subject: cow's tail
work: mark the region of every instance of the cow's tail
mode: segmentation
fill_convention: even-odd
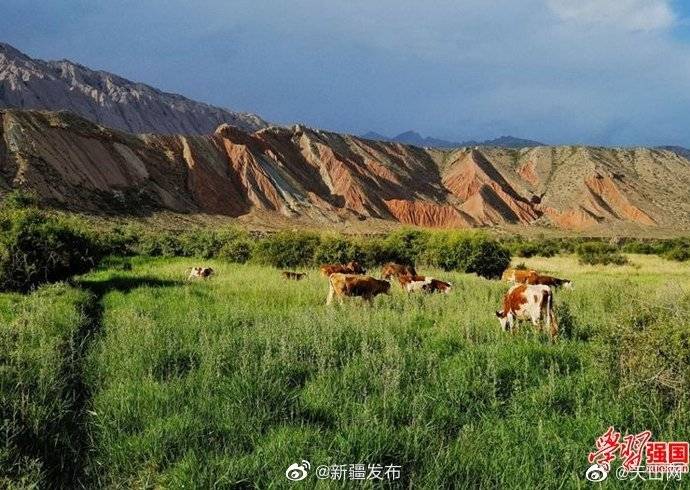
[[[547,326],[550,330],[550,336],[553,341],[558,335],[558,325],[556,317],[554,312],[553,297],[553,292],[549,287],[547,298]]]

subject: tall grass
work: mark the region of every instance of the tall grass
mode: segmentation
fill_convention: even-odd
[[[80,452],[84,433],[78,423],[81,412],[80,400],[84,392],[81,378],[83,337],[88,318],[84,310],[89,307],[90,295],[61,283],[43,287],[29,296],[11,295],[0,295],[0,419],[3,427],[0,436],[0,488],[36,488],[57,487],[70,484],[80,471]]]
[[[690,268],[679,270],[671,281],[645,267],[597,268],[601,273],[579,275],[573,258],[556,260],[576,283],[574,291],[558,291],[556,308],[562,319],[563,338],[553,344],[527,326],[513,336],[500,332],[494,314],[507,287],[501,283],[463,274],[424,270],[454,283],[452,295],[406,296],[395,286],[391,296],[377,298],[372,308],[355,300],[338,307],[325,307],[326,281],[313,270],[304,282],[284,282],[274,268],[209,261],[219,273],[210,282],[183,283],[184,269],[193,262],[179,259],[134,260],[132,272],[107,270],[85,276],[83,285],[105,292],[103,329],[87,361],[88,382],[93,392],[87,426],[92,445],[87,468],[96,486],[193,488],[280,487],[287,483],[283,472],[292,463],[305,458],[314,464],[380,463],[402,465],[400,486],[420,488],[485,487],[557,488],[584,486],[585,459],[595,440],[610,424],[629,433],[650,429],[658,439],[688,439],[688,357]],[[307,485],[317,482],[311,474]]]

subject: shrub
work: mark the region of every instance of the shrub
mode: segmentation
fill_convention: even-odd
[[[383,241],[383,261],[380,263],[391,261],[404,264],[414,265],[421,252],[426,248],[426,243],[429,238],[429,233],[418,230],[404,228],[389,233]]]
[[[328,263],[345,263],[354,260],[360,262],[364,262],[364,254],[358,243],[350,239],[340,236],[326,236],[321,238],[319,245],[316,248],[314,255],[314,264],[317,265]]]
[[[503,271],[509,266],[511,259],[510,252],[496,241],[485,237],[477,237],[472,240],[472,251],[465,271],[471,273],[475,273],[480,276],[488,278],[493,278],[500,277]]]
[[[246,239],[236,239],[225,243],[220,249],[217,256],[221,259],[236,263],[246,263],[252,257],[253,247],[253,243]]]
[[[466,234],[454,233],[444,233],[441,232],[432,234],[427,241],[426,248],[420,257],[423,263],[447,270],[458,270],[463,271],[467,270],[470,257],[472,253],[472,243],[470,238]]]
[[[42,283],[60,281],[89,270],[96,265],[103,255],[97,241],[78,221],[52,217],[36,209],[25,210],[6,210],[0,214],[0,290],[26,291]]]
[[[15,189],[5,195],[2,200],[2,208],[7,209],[12,209],[16,210],[29,208],[38,206],[39,202],[38,196],[35,193],[19,189]]]
[[[357,246],[361,254],[363,264],[368,268],[385,263],[392,260],[390,252],[386,247],[383,239],[379,238],[360,238],[357,242]]]
[[[116,226],[108,231],[98,235],[100,246],[104,253],[110,255],[130,256],[136,254],[140,247],[140,238],[144,233],[140,228],[133,226]]]
[[[677,245],[663,254],[663,256],[665,259],[677,261],[685,261],[690,260],[690,246]]]
[[[659,252],[659,245],[654,243],[645,241],[637,240],[633,240],[625,243],[620,247],[620,250],[625,253],[642,254],[655,254]]]
[[[457,270],[470,273],[475,273],[483,277],[500,277],[501,273],[508,267],[511,257],[509,250],[497,241],[482,234],[459,232],[437,232],[431,234],[425,243],[425,249],[420,255],[420,260],[426,264],[448,270]]]
[[[580,244],[577,249],[577,254],[579,258],[579,263],[584,264],[595,265],[599,264],[606,265],[623,265],[627,263],[627,258],[619,253],[615,247],[606,243],[590,241]]]
[[[147,233],[141,236],[138,243],[136,252],[141,255],[152,256],[174,257],[182,255],[183,248],[178,234],[174,234],[170,232],[161,232],[159,233]]]
[[[280,268],[290,268],[309,265],[313,263],[314,253],[320,242],[319,236],[315,233],[291,231],[282,231],[275,234],[259,240],[256,246],[253,258],[259,263],[269,265]]]
[[[197,257],[207,259],[217,255],[223,244],[218,233],[207,230],[193,230],[181,234],[179,240],[180,254],[187,257]]]

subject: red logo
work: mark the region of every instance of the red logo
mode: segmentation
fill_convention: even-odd
[[[664,480],[664,478],[680,480],[683,474],[688,473],[689,457],[689,443],[677,441],[664,442],[660,441],[651,441],[652,435],[651,431],[644,431],[637,434],[631,434],[623,436],[611,426],[607,431],[595,440],[595,451],[589,453],[587,460],[592,464],[585,474],[589,481],[601,481],[605,479],[610,471],[613,463],[619,458],[621,463],[616,472],[616,476],[620,479]]]

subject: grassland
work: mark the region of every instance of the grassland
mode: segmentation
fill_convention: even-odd
[[[111,266],[79,278],[76,284],[88,294],[66,287],[68,294],[86,294],[67,303],[77,305],[86,297],[101,305],[87,310],[90,320],[85,323],[80,307],[51,311],[52,301],[32,320],[36,327],[71,313],[70,325],[91,324],[91,333],[77,370],[89,397],[59,411],[80,425],[78,481],[91,488],[255,488],[312,487],[318,482],[312,473],[303,483],[289,483],[283,473],[290,464],[307,458],[312,464],[380,463],[401,465],[403,474],[395,486],[421,488],[585,488],[586,455],[609,424],[628,433],[653,430],[655,440],[690,440],[690,264],[671,263],[653,256],[631,256],[631,266],[579,266],[573,257],[516,260],[575,280],[575,290],[557,292],[557,312],[561,319],[561,337],[555,344],[526,326],[513,336],[500,332],[494,315],[506,285],[467,274],[426,271],[455,284],[450,296],[406,296],[395,286],[391,296],[377,298],[372,308],[354,300],[342,306],[326,307],[327,282],[312,270],[305,282],[285,282],[273,268],[208,261],[219,273],[208,282],[185,283],[184,270],[198,259],[132,259],[132,270]],[[0,294],[0,319],[16,330],[24,326],[17,312],[38,299]],[[74,333],[56,333],[55,338],[81,338]],[[41,371],[26,371],[38,379],[45,379]],[[49,460],[42,477],[51,479]],[[62,347],[46,348],[47,352],[65,352]]]

